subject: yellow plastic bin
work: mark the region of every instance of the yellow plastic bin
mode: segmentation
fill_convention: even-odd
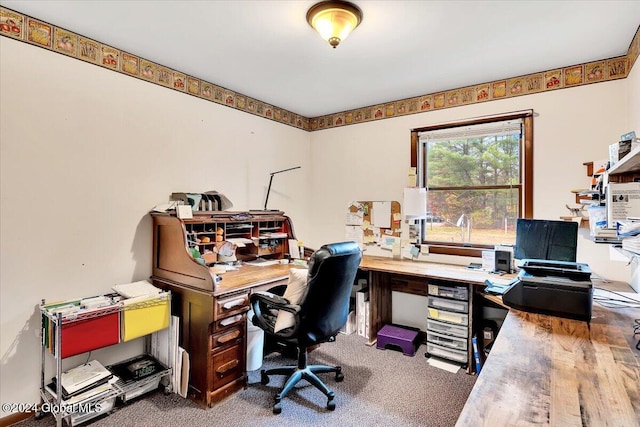
[[[129,341],[169,327],[170,307],[170,303],[169,292],[152,296],[131,298],[123,301],[124,307],[121,313],[121,342]]]

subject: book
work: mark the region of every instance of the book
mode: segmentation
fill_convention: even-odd
[[[477,340],[477,336],[475,334],[472,338],[472,342],[474,357],[476,369],[476,374],[480,374],[482,366]]]

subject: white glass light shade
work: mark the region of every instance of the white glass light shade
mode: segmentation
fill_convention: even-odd
[[[329,42],[331,46],[335,48],[341,41],[345,40],[350,33],[359,25],[362,19],[362,13],[358,7],[346,1],[326,1],[317,4],[310,8],[307,14],[307,20],[312,27],[318,31],[322,38]]]

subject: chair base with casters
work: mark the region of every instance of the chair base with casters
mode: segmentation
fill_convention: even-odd
[[[275,368],[267,370],[261,370],[261,385],[267,385],[270,380],[269,375],[284,375],[288,376],[286,381],[280,392],[274,398],[275,402],[273,408],[273,413],[278,414],[282,412],[281,401],[294,387],[298,382],[304,379],[321,391],[327,396],[327,410],[335,410],[335,403],[333,400],[336,394],[328,388],[320,379],[316,374],[327,373],[335,373],[335,379],[337,383],[343,381],[344,377],[341,366],[315,365],[307,365],[307,348],[299,348],[298,362],[296,366],[287,366]]]

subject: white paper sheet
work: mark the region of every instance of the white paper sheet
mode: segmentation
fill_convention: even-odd
[[[391,228],[391,201],[382,201],[380,202],[373,202],[372,213],[371,215],[372,219],[372,225],[379,228]]]
[[[359,245],[361,249],[363,248],[364,238],[364,234],[363,230],[360,226],[354,225],[347,225],[345,228],[345,239],[349,241],[355,241]]]

